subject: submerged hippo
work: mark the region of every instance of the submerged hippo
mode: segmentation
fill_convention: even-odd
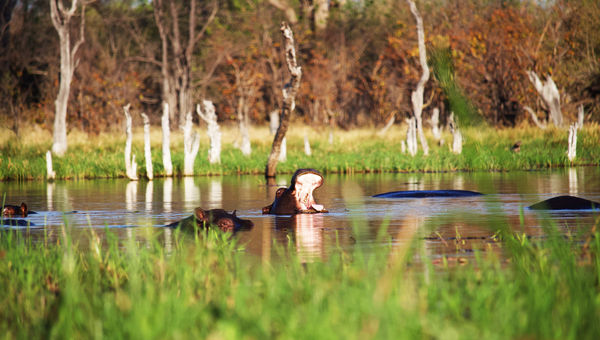
[[[311,169],[298,169],[292,177],[290,187],[286,188],[279,188],[276,192],[276,196],[274,201],[271,205],[267,206],[262,209],[263,214],[288,215],[302,213],[318,213],[329,212],[321,205],[316,203],[312,192],[323,184],[323,177],[317,170]]]
[[[484,194],[478,192],[463,190],[418,190],[414,191],[397,191],[379,194],[372,196],[378,198],[416,198],[439,197],[462,197],[479,196]]]
[[[4,205],[2,209],[2,215],[8,217],[16,216],[27,217],[28,213],[29,213],[28,210],[27,206],[23,201],[20,206],[14,205]]]
[[[566,195],[548,199],[535,204],[528,207],[529,209],[536,210],[591,210],[600,209],[600,203],[577,197]]]
[[[241,219],[236,216],[236,211],[234,210],[232,214],[222,209],[203,210],[202,208],[198,207],[194,210],[194,214],[177,222],[172,223],[166,226],[192,232],[198,229],[206,229],[211,226],[215,226],[225,232],[236,232],[242,230],[247,230],[253,228],[253,222],[249,220]]]

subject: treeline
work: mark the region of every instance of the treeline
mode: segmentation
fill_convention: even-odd
[[[158,125],[163,103],[170,95],[172,117],[179,117],[179,111],[189,111],[203,99],[213,100],[221,121],[233,121],[245,116],[255,123],[263,125],[273,110],[280,110],[283,84],[289,79],[282,49],[280,22],[291,22],[297,45],[297,56],[304,72],[294,116],[310,124],[344,127],[382,125],[392,117],[401,121],[412,114],[410,96],[421,76],[415,22],[406,1],[241,0],[205,1],[155,0],[151,2],[132,0],[97,0],[85,6],[84,41],[76,56],[78,61],[71,87],[67,119],[69,127],[93,133],[122,127],[124,105],[130,103],[135,110],[146,112]],[[548,113],[525,72],[532,69],[543,79],[550,75],[559,88],[563,113],[568,121],[576,120],[578,106],[583,105],[587,119],[600,121],[600,3],[595,0],[566,1],[467,0],[463,1],[425,0],[416,3],[423,18],[429,63],[433,75],[425,87],[425,120],[437,106],[443,121],[454,110],[471,110],[490,124],[500,127],[517,125],[531,119],[523,107],[528,106],[543,120]],[[52,130],[59,79],[59,40],[50,18],[49,0],[3,0],[0,4],[0,118],[3,126],[15,131],[29,124],[38,124]],[[72,24],[72,36],[81,33],[81,8]]]

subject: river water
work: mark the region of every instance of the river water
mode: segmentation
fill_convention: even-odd
[[[335,248],[350,249],[357,247],[367,250],[378,247],[401,246],[411,240],[421,242],[427,255],[435,259],[444,256],[457,259],[470,256],[474,250],[495,247],[495,232],[503,225],[532,237],[544,237],[543,223],[550,221],[564,233],[573,234],[587,230],[598,220],[598,212],[565,212],[546,214],[526,209],[529,205],[558,195],[573,195],[600,202],[600,166],[551,170],[499,172],[397,173],[341,175],[325,175],[325,184],[314,192],[318,204],[323,204],[330,213],[289,216],[262,215],[261,208],[273,202],[276,186],[268,186],[262,176],[234,176],[198,177],[129,181],[125,179],[110,179],[45,182],[41,181],[17,182],[0,182],[0,191],[7,204],[27,203],[30,210],[37,211],[24,219],[33,224],[27,229],[33,233],[58,234],[62,226],[66,225],[83,234],[92,230],[102,233],[106,227],[122,238],[131,237],[150,227],[160,232],[166,231],[165,243],[169,242],[170,232],[164,225],[191,215],[194,208],[237,210],[238,216],[254,221],[254,228],[236,235],[247,251],[268,260],[277,253],[278,245],[289,246],[306,260],[323,259]],[[444,189],[480,191],[484,196],[457,198],[384,199],[371,197],[379,193],[402,190],[439,190]],[[291,175],[280,175],[275,179],[278,186],[288,186]],[[28,227],[11,227],[22,230]]]

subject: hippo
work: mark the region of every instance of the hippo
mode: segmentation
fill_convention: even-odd
[[[222,209],[203,210],[202,208],[198,207],[194,211],[194,215],[192,215],[179,221],[167,225],[167,227],[176,228],[186,231],[193,231],[197,229],[206,229],[211,226],[215,226],[225,232],[236,232],[242,230],[249,230],[254,226],[253,221],[237,218],[235,209],[231,214]]]
[[[274,202],[262,209],[262,214],[289,215],[303,213],[324,213],[328,212],[323,205],[317,204],[313,196],[313,191],[318,188],[323,184],[323,177],[320,172],[314,169],[298,169],[292,177],[290,187],[277,189]]]
[[[0,225],[16,227],[18,226],[23,227],[28,227],[35,226],[35,224],[27,220],[22,219],[4,218],[0,218]]]
[[[375,195],[372,197],[381,198],[417,198],[440,197],[464,197],[479,196],[484,194],[478,192],[463,190],[418,190],[416,191],[399,191],[389,192]]]
[[[539,202],[528,207],[528,209],[535,210],[595,210],[600,209],[600,203],[577,197],[573,196],[566,195],[555,197]]]
[[[26,204],[23,201],[20,206],[14,205],[4,205],[2,209],[2,215],[8,217],[16,216],[27,217],[28,213],[28,209]]]

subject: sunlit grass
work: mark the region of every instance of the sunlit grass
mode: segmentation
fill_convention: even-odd
[[[517,128],[499,130],[483,126],[464,128],[463,133],[464,137],[463,154],[457,155],[450,152],[451,136],[446,130],[441,143],[436,142],[430,134],[426,132],[431,151],[427,157],[420,152],[414,157],[400,151],[406,130],[403,125],[395,125],[384,135],[378,134],[376,129],[366,128],[347,130],[333,130],[332,144],[329,140],[329,129],[292,124],[287,136],[287,161],[278,163],[277,171],[290,173],[301,167],[312,167],[327,173],[337,172],[432,171],[503,171],[600,164],[600,127],[590,123],[578,134],[577,157],[572,164],[566,157],[568,130],[552,128],[542,130],[526,126]],[[125,176],[124,158],[125,134],[120,132],[104,133],[94,137],[74,130],[69,134],[69,150],[63,158],[54,157],[54,168],[58,178],[112,178]],[[223,126],[222,131],[222,164],[209,164],[207,158],[209,142],[205,132],[200,130],[201,142],[200,150],[195,163],[195,173],[199,175],[226,174],[256,174],[264,172],[273,137],[265,126],[251,127],[252,154],[247,158],[234,146],[239,142],[237,126]],[[50,134],[37,128],[23,129],[19,139],[8,131],[0,140],[0,179],[45,179],[45,152],[51,148],[52,140]],[[161,146],[162,135],[160,129],[156,127],[151,130],[152,158],[155,177],[164,175]],[[171,151],[175,174],[181,174],[183,166],[183,138],[181,132],[175,130],[171,136]],[[133,139],[133,152],[136,156],[139,176],[145,177],[142,128],[135,128]],[[309,137],[312,154],[308,157],[304,152],[304,135]],[[511,152],[511,147],[516,141],[521,141],[520,153]]]

